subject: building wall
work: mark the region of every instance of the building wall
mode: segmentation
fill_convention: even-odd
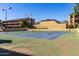
[[[30,18],[23,18],[19,19],[16,19],[4,21],[3,20],[2,24],[4,27],[4,29],[2,30],[6,31],[19,30],[23,30],[21,27],[21,20],[25,20],[25,21],[29,22],[30,25],[29,28],[33,27],[34,21],[34,19]],[[24,30],[28,28],[26,24],[26,28]]]
[[[78,28],[79,20],[79,15],[77,15],[71,14],[70,16],[69,14],[68,26],[68,28]]]
[[[38,24],[33,26],[37,27],[35,28],[44,29],[66,29],[66,23],[58,23],[55,21],[45,21],[41,22]]]

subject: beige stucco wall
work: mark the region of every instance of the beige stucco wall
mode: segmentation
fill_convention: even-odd
[[[45,21],[41,22],[38,24],[33,26],[37,27],[35,28],[46,29],[66,29],[66,23],[58,23],[55,21]]]

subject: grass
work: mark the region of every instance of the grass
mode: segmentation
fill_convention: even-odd
[[[13,36],[7,35],[0,35],[0,39],[11,40],[12,40],[12,43],[2,44],[0,44],[0,47],[3,48],[14,48],[23,47],[27,47],[25,48],[30,47],[32,50],[32,55],[37,55],[44,56],[48,55],[46,56],[53,56],[51,55],[55,56],[58,55],[56,56],[65,55],[79,55],[79,51],[78,53],[79,49],[79,33],[75,33],[74,32],[70,33],[66,33],[60,37],[54,40],[50,40],[42,39],[44,40],[40,39],[26,38],[21,38]]]

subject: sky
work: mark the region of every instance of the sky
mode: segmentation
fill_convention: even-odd
[[[35,19],[37,21],[39,21],[49,19],[55,19],[59,21],[63,21],[68,20],[69,13],[70,14],[74,11],[72,9],[74,6],[74,4],[70,3],[0,3],[0,19],[3,20],[5,19],[5,12],[1,10],[4,8],[7,8],[8,9],[7,14],[7,19],[9,20],[19,18],[26,18],[24,17],[28,18],[26,17],[31,17]],[[12,7],[13,8],[9,10],[8,7]]]

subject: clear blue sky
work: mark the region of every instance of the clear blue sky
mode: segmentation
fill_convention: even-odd
[[[17,4],[13,3],[0,3],[0,19],[4,20],[4,13],[5,12],[1,11],[1,7],[2,8],[12,7],[12,10],[8,10],[8,19],[13,19],[20,18],[29,17],[24,15],[26,14],[27,15],[32,14],[32,17],[36,19],[36,21],[48,19],[48,18],[51,19],[56,19],[60,21],[63,21],[68,19],[68,15],[72,13],[73,12],[72,7],[73,9],[74,4],[70,3],[15,3]]]

